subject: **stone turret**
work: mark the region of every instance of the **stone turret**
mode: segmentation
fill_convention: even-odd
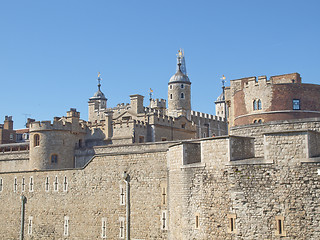
[[[58,118],[56,117],[52,123],[50,121],[34,122],[30,123],[30,169],[44,170],[47,169],[53,169],[74,168],[74,150],[79,147],[83,147],[86,130],[84,126],[79,123],[80,114],[75,109],[71,109],[67,114],[67,117]]]
[[[184,116],[188,118],[190,121],[191,107],[191,83],[187,75],[184,74],[181,70],[181,53],[179,50],[178,59],[178,69],[176,73],[171,77],[169,82],[168,85],[168,115],[174,117]]]
[[[100,81],[101,81],[100,74],[99,72],[98,79],[98,90],[94,95],[94,96],[89,99],[88,106],[88,120],[89,122],[93,122],[100,121],[104,119],[104,114],[102,113],[106,110],[107,106],[107,99],[101,90],[101,86]]]

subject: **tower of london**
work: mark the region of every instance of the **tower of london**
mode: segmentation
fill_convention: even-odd
[[[25,130],[13,130],[13,118],[8,115],[0,126],[0,199],[3,206],[0,210],[0,239],[125,239],[129,240],[164,239],[180,240],[195,239],[320,239],[320,132],[320,85],[302,83],[301,74],[295,73],[268,77],[262,76],[230,80],[230,86],[223,86],[221,96],[211,96],[216,99],[216,115],[194,111],[191,107],[192,79],[188,77],[184,52],[180,50],[177,55],[176,73],[168,80],[168,99],[146,99],[142,95],[134,94],[129,96],[130,101],[110,108],[99,73],[97,91],[88,100],[88,120],[83,120],[76,108],[71,108],[64,116],[56,117],[51,121],[37,121],[30,119]]]

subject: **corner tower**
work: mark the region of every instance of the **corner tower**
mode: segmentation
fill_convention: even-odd
[[[89,99],[88,106],[88,120],[89,122],[93,122],[103,120],[104,115],[103,114],[107,107],[107,99],[100,89],[101,87],[101,83],[100,83],[102,79],[100,77],[101,74],[99,72],[98,77],[98,90],[94,95],[94,96]]]
[[[177,56],[177,71],[170,79],[168,85],[168,115],[174,117],[184,116],[190,119],[191,117],[191,83],[186,73],[185,62],[184,54],[182,50],[179,50]]]

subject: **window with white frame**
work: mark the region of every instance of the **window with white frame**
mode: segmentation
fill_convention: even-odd
[[[34,186],[33,177],[30,177],[29,188],[29,192],[33,192],[34,188]]]
[[[101,231],[101,236],[102,238],[106,238],[107,236],[107,219],[106,218],[102,218],[102,224],[101,228],[102,226],[101,230],[102,232]]]
[[[161,225],[161,230],[167,230],[167,211],[165,210],[164,209],[161,213],[161,219],[160,217]]]
[[[25,190],[25,179],[23,176],[22,180],[21,191],[24,192]]]
[[[63,183],[63,191],[66,192],[67,192],[68,188],[68,185],[67,178],[65,175]]]
[[[58,191],[58,178],[59,177],[55,176],[55,180],[53,184],[54,184],[54,191]]]
[[[45,184],[45,191],[48,192],[49,190],[49,177],[46,177]]]
[[[69,217],[68,216],[64,216],[64,236],[68,236],[69,234]]]
[[[167,203],[167,183],[161,183],[160,188],[161,186],[161,203],[162,205],[166,205]]]
[[[4,179],[0,178],[0,192],[4,191],[3,190],[3,180]]]
[[[15,176],[14,181],[14,192],[18,191],[17,190],[17,178]]]
[[[29,216],[28,221],[28,231],[27,231],[29,236],[33,235],[32,234],[33,217],[31,216]]]
[[[120,217],[119,220],[119,225],[120,223],[119,228],[119,237],[120,239],[124,239],[125,235],[125,221],[124,217]]]
[[[120,186],[120,190],[119,194],[120,200],[120,205],[125,205],[125,200],[126,196],[125,189],[125,184],[121,183]]]

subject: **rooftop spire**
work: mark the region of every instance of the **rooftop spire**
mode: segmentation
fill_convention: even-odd
[[[98,72],[98,79],[97,77],[98,83],[98,90],[101,91],[100,89],[101,85],[101,80],[103,80],[99,77],[101,76],[100,72]]]
[[[177,67],[176,71],[178,71],[180,68],[180,70],[183,74],[187,75],[186,66],[185,60],[184,51],[183,49],[179,49],[178,51],[177,58]],[[179,68],[179,64],[180,62],[180,66]]]

